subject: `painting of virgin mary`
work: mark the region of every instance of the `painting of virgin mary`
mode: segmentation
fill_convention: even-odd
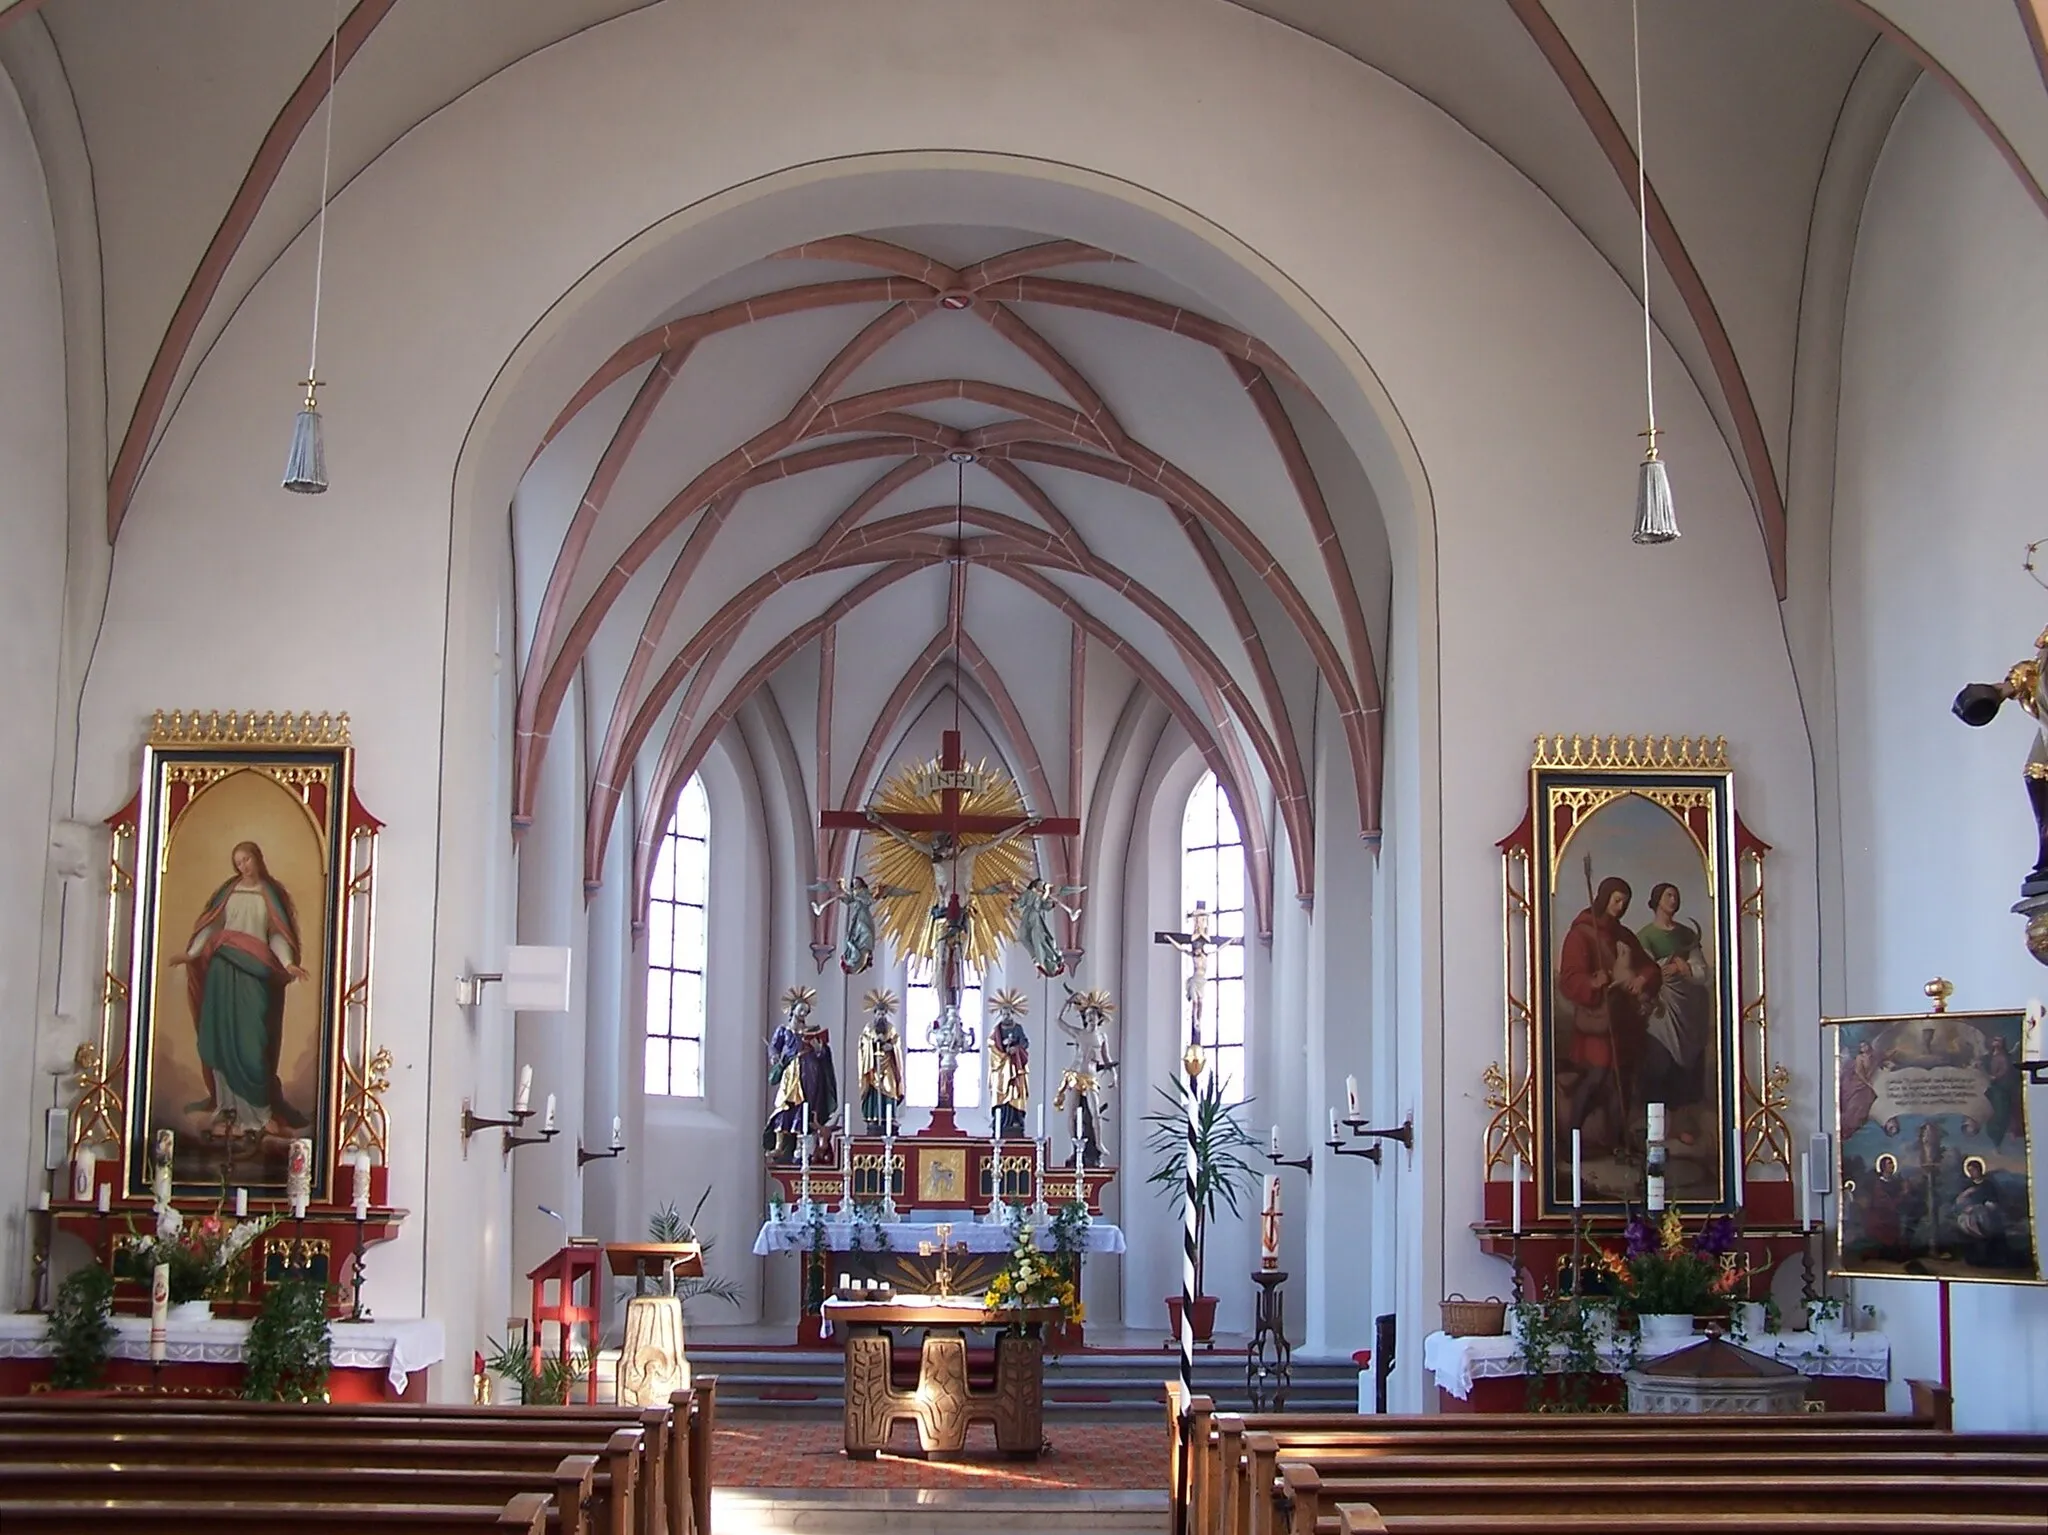
[[[185,951],[169,960],[170,967],[186,969],[186,986],[206,1096],[186,1104],[186,1113],[208,1116],[216,1130],[238,1124],[271,1136],[288,1137],[308,1123],[307,1115],[289,1102],[279,1076],[287,987],[309,978],[300,961],[302,945],[296,908],[287,889],[269,874],[260,844],[244,839],[231,849],[234,874],[215,889],[195,922]]]

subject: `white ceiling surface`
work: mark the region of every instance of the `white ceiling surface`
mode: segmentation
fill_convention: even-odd
[[[1844,91],[1887,17],[1972,92],[2038,176],[2048,174],[2048,93],[2011,0],[1642,0],[1650,171],[1731,341],[1783,482],[1798,301],[1814,190]],[[69,78],[91,159],[102,244],[110,437],[117,443],[175,308],[281,106],[322,54],[333,10],[327,0],[183,0],[179,5],[50,0],[20,24],[47,26]],[[1507,0],[1233,0],[1354,56],[1426,97],[1530,178],[1633,287],[1637,237],[1630,196]],[[1077,365],[1133,436],[1196,476],[1258,532],[1340,651],[1348,649],[1337,600],[1282,462],[1227,363],[1201,344],[1121,320],[1032,304],[1017,311]],[[560,619],[564,629],[638,530],[703,466],[782,417],[833,353],[883,308],[870,304],[753,323],[704,342],[660,405],[599,518]],[[474,85],[555,41],[639,7],[635,0],[399,0],[343,76],[335,99],[333,184],[338,188],[405,132]],[[1155,499],[1084,475],[1027,464],[1095,552],[1154,589],[1199,630],[1269,730],[1277,727],[1226,608],[1168,512]],[[801,550],[889,461],[876,459],[751,492],[717,540],[656,648],[657,669],[742,584]],[[999,669],[1063,793],[1066,707],[1063,620],[1016,584],[991,574],[971,582],[968,627]],[[522,648],[574,507],[646,370],[595,399],[531,470],[516,499]],[[923,320],[862,366],[841,394],[933,377],[972,376],[1071,404],[1044,371],[967,314]],[[1286,394],[1354,569],[1368,628],[1383,646],[1388,586],[1384,531],[1363,476],[1312,403]],[[842,707],[858,712],[884,698],[944,615],[944,581],[935,571],[890,591],[871,640],[865,614],[846,625],[839,670]],[[322,117],[296,143],[203,319],[183,377],[266,266],[309,225],[318,207]],[[1624,124],[1631,120],[1627,7],[1616,0],[1545,0],[1550,14]],[[589,655],[592,725],[600,729],[685,529],[677,529],[625,590]],[[722,666],[706,707],[762,652],[860,577],[858,570],[813,578],[772,599]],[[1205,719],[1207,707],[1159,626],[1092,581],[1047,573],[1160,670]],[[1304,748],[1313,683],[1304,645],[1234,553],[1225,559],[1261,627]],[[861,265],[806,260],[757,262],[673,303],[675,315],[806,282],[874,275]],[[1668,273],[1652,275],[1657,320],[1734,443],[1733,413]],[[957,266],[1061,232],[939,227],[873,232]],[[1154,271],[1096,262],[1057,273],[1213,312]],[[1088,718],[1121,708],[1133,680],[1100,645],[1092,646]],[[940,471],[891,496],[873,516],[949,500],[952,476]],[[957,400],[917,408],[928,418],[967,428],[1007,413]],[[971,469],[969,500],[1032,521],[1014,496]],[[835,763],[848,768],[866,728],[833,722]]]

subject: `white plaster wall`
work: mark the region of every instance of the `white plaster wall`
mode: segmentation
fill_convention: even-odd
[[[2020,571],[2023,547],[2042,534],[2040,488],[2048,479],[2048,438],[2040,430],[2040,401],[2048,396],[2048,227],[1959,105],[1923,81],[1901,110],[1870,187],[1855,258],[1844,351],[1832,576],[1842,778],[1825,805],[1842,826],[1846,1007],[1851,1013],[1920,1011],[1923,982],[1939,973],[1957,983],[1956,1007],[2016,1007],[2048,982],[2022,946],[2020,919],[2008,913],[2036,846],[2019,773],[2033,726],[2015,711],[1979,732],[1962,727],[1947,707],[1964,682],[2000,679],[2048,621],[2048,597]],[[2048,1427],[2048,1291],[1967,1284],[1952,1290],[1958,1427],[2015,1429]],[[1857,1283],[1857,1300],[1877,1305],[1895,1342],[1895,1378],[1938,1374],[1937,1292],[1931,1285]]]
[[[506,1082],[503,1042],[479,1041],[444,1001],[455,948],[503,942],[505,914],[468,892],[502,840],[486,794],[466,799],[455,767],[487,784],[488,625],[477,627],[479,546],[503,545],[505,507],[534,435],[591,363],[671,295],[792,240],[872,223],[1006,218],[1128,250],[1267,336],[1315,388],[1375,479],[1397,568],[1393,697],[1409,701],[1413,771],[1384,853],[1410,909],[1380,981],[1416,1054],[1399,1067],[1416,1090],[1423,1176],[1443,1179],[1442,1215],[1403,1223],[1404,1336],[1418,1339],[1441,1288],[1500,1288],[1463,1229],[1478,1207],[1479,1069],[1498,1034],[1497,875],[1491,843],[1519,817],[1529,739],[1541,729],[1732,733],[1746,812],[1795,890],[1811,836],[1809,768],[1760,546],[1746,498],[1702,403],[1664,358],[1668,441],[1686,540],[1656,553],[1627,544],[1638,408],[1632,358],[1639,318],[1624,286],[1536,189],[1415,97],[1346,58],[1219,3],[977,5],[976,25],[1005,70],[968,76],[944,66],[962,11],[930,0],[823,10],[782,0],[705,0],[646,9],[523,62],[420,126],[345,190],[330,219],[328,417],[334,492],[309,505],[275,491],[311,257],[304,240],[256,290],[194,377],[130,512],[106,641],[84,714],[85,799],[118,804],[143,714],[159,704],[349,708],[355,716],[366,800],[388,820],[376,1006]],[[447,1141],[458,1086],[437,1076],[431,1103],[400,1046],[401,1190],[423,1188],[426,1218],[484,1174],[444,1182],[409,1136]],[[1811,920],[1788,902],[1775,939],[1784,1015],[1811,1015]],[[464,1230],[436,1222],[430,1296],[463,1307]],[[782,891],[763,910],[778,981],[802,952],[801,902]],[[252,650],[217,621],[229,602],[290,639]],[[933,143],[1009,158],[999,162],[915,158]],[[801,844],[787,824],[770,828],[777,859]],[[548,310],[613,251],[622,252],[567,303]],[[690,144],[690,153],[648,158],[646,143]],[[900,158],[840,176],[862,154]],[[418,1220],[401,1247],[420,1265]],[[340,627],[369,601],[376,621]],[[671,227],[621,249],[680,208]]]
[[[0,631],[0,717],[10,722],[8,747],[0,753],[0,1045],[9,1059],[26,1065],[33,1058],[39,1013],[52,1001],[40,986],[46,891],[56,888],[48,857],[66,558],[67,419],[64,345],[55,235],[40,161],[12,81],[0,70],[0,332],[7,336],[7,362],[0,370]],[[46,1186],[41,1176],[41,1110],[48,1102],[49,1079],[36,1071],[14,1071],[0,1102],[0,1166],[25,1171],[0,1183],[0,1275],[25,1273],[22,1212],[32,1191]],[[69,895],[89,906],[90,881],[80,881]],[[14,1300],[12,1289],[0,1289],[0,1300]]]

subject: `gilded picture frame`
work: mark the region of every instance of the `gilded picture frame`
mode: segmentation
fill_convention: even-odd
[[[2043,1283],[2036,1245],[2026,1082],[2017,1065],[2022,1057],[2024,1014],[2016,1009],[1822,1019],[1832,1041],[1837,1227],[1830,1274],[1847,1277],[2031,1284]]]
[[[79,1052],[81,1096],[72,1114],[72,1144],[118,1162],[123,1198],[148,1198],[156,1136],[171,1131],[175,1198],[199,1200],[242,1187],[258,1202],[285,1197],[287,1147],[295,1137],[312,1141],[312,1202],[332,1202],[339,1157],[362,1148],[381,1160],[389,1130],[380,1096],[388,1085],[389,1055],[370,1040],[370,957],[378,823],[357,799],[346,716],[159,712],[143,749],[137,797],[111,818],[110,904],[101,1040]]]
[[[1770,1063],[1763,969],[1763,859],[1769,849],[1738,820],[1725,739],[1540,737],[1529,772],[1529,811],[1502,844],[1506,1024],[1502,1060],[1485,1074],[1491,1117],[1485,1147],[1487,1177],[1506,1175],[1518,1155],[1533,1184],[1536,1218],[1569,1216],[1573,1205],[1573,1129],[1580,1131],[1579,1181],[1586,1213],[1611,1216],[1643,1205],[1647,1105],[1662,1102],[1667,1114],[1667,1197],[1675,1207],[1732,1210],[1741,1187],[1735,1166],[1789,1161],[1789,1133],[1783,1119],[1787,1074]]]

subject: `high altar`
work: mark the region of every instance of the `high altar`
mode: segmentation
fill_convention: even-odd
[[[944,732],[941,758],[899,771],[867,809],[825,812],[821,832],[874,834],[867,875],[814,886],[845,909],[840,968],[850,976],[868,969],[879,933],[935,976],[941,1006],[930,1039],[938,1057],[937,1101],[923,1129],[898,1137],[903,1072],[886,993],[870,994],[876,1027],[863,1038],[863,1116],[869,1133],[838,1132],[836,1077],[805,1075],[804,1040],[813,993],[793,988],[771,1071],[773,1103],[769,1125],[771,1212],[754,1245],[756,1255],[797,1250],[804,1264],[799,1342],[822,1342],[828,1325],[824,1304],[834,1272],[919,1294],[930,1289],[934,1271],[925,1247],[934,1222],[949,1218],[961,1237],[960,1287],[983,1288],[1011,1249],[1011,1216],[1025,1216],[1040,1247],[1052,1249],[1051,1214],[1079,1203],[1091,1216],[1068,1257],[1078,1293],[1082,1253],[1122,1253],[1123,1233],[1100,1219],[1102,1189],[1116,1174],[1101,1162],[1101,1074],[1114,1072],[1105,1037],[1110,1001],[1100,992],[1077,993],[1076,1062],[1062,1077],[1061,1096],[1073,1098],[1076,1134],[1071,1167],[1048,1167],[1046,1138],[1024,1135],[1028,1072],[1006,1075],[1007,1095],[996,1093],[990,1137],[966,1134],[956,1122],[955,1081],[960,1060],[978,1047],[959,1007],[967,970],[984,968],[1008,940],[1022,944],[1045,976],[1062,975],[1077,954],[1058,950],[1050,926],[1059,893],[1029,875],[1028,838],[1078,835],[1077,820],[1029,816],[1016,785],[1000,772],[964,763],[957,729]],[[1011,1021],[1025,1006],[1020,996],[992,999]],[[1078,1322],[1061,1332],[1060,1347],[1080,1346]],[[833,947],[817,945],[821,966]]]

